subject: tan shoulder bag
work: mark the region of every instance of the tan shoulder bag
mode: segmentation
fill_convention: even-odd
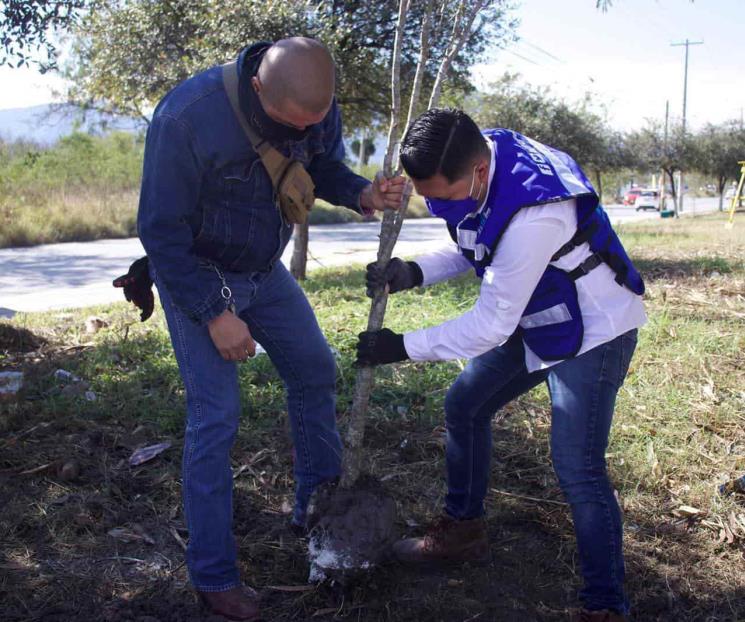
[[[306,221],[315,201],[314,190],[314,183],[302,163],[286,157],[257,134],[250,125],[240,109],[239,101],[237,68],[236,61],[224,64],[222,76],[225,89],[236,117],[248,138],[253,148],[259,156],[272,182],[282,212],[289,223],[301,224]]]

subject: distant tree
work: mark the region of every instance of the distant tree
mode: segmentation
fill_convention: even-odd
[[[625,152],[620,146],[620,136],[609,128],[603,117],[591,107],[590,98],[586,96],[578,102],[570,104],[555,97],[548,87],[535,87],[520,83],[517,75],[508,73],[490,87],[489,92],[476,95],[466,102],[466,106],[472,111],[477,122],[483,127],[504,127],[514,130],[569,154],[594,175],[598,192],[602,194],[602,173],[625,165]]]
[[[352,153],[359,158],[360,152],[362,157],[360,165],[365,166],[367,165],[371,156],[375,154],[376,150],[374,139],[365,137],[362,142],[363,147],[361,152],[361,142],[359,139],[354,139],[351,144]]]
[[[626,134],[626,148],[633,168],[650,173],[661,171],[667,175],[672,192],[673,200],[677,201],[678,193],[674,176],[676,172],[693,167],[693,141],[691,135],[683,132],[681,124],[675,124],[670,128],[666,140],[661,122],[657,121],[648,121],[645,128]]]
[[[708,124],[692,138],[691,151],[691,163],[694,168],[705,175],[713,177],[716,181],[719,198],[719,211],[723,210],[724,193],[728,181],[740,179],[741,167],[737,162],[745,160],[745,130],[740,121],[731,121],[717,125]]]
[[[18,67],[35,63],[43,73],[48,70],[56,67],[57,56],[55,46],[49,38],[51,32],[68,27],[74,23],[80,11],[86,7],[88,0],[6,0],[0,4],[0,65],[13,64]],[[40,52],[42,56],[35,58],[31,57],[36,52]]]

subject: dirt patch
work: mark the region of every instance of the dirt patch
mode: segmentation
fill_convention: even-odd
[[[0,322],[0,353],[8,354],[25,353],[34,351],[47,343],[47,340],[24,328],[15,326],[5,322]]]
[[[355,575],[367,571],[388,559],[391,546],[395,540],[396,503],[392,496],[388,493],[377,479],[368,476],[361,478],[349,489],[333,486],[325,486],[316,493],[310,523],[313,527],[309,539],[309,556],[310,566],[309,581],[317,582],[327,579],[346,583]]]

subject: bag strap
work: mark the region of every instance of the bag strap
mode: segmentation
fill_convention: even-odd
[[[597,221],[592,223],[583,230],[578,230],[570,240],[565,244],[552,256],[551,261],[554,262],[568,254],[577,247],[590,240],[599,227],[599,223]]]
[[[276,191],[282,178],[290,165],[292,161],[276,149],[268,142],[260,137],[251,126],[240,108],[238,75],[237,70],[237,61],[233,61],[222,65],[222,75],[223,83],[235,116],[249,140],[254,150],[259,155]]]
[[[604,262],[600,253],[595,253],[586,259],[578,266],[574,269],[567,272],[568,277],[574,281],[586,275]]]

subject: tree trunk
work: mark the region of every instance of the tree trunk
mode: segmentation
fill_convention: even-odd
[[[372,367],[361,367],[357,372],[349,423],[346,433],[346,450],[342,466],[341,486],[346,487],[352,486],[358,478],[363,460],[362,443],[364,435],[366,414],[374,378]],[[384,174],[388,177],[393,176],[393,158],[398,143],[400,108],[400,67],[402,43],[409,0],[399,0],[399,10],[392,59],[391,86],[391,120],[384,163]],[[377,263],[384,269],[390,260],[404,216],[405,206],[402,206],[400,211],[386,210],[381,227]],[[368,318],[367,330],[378,330],[382,328],[388,297],[388,287],[375,292]]]
[[[353,484],[359,475],[363,459],[362,447],[367,409],[374,379],[373,368],[365,367],[358,370],[354,391],[349,424],[346,434],[346,451],[343,463],[341,485],[347,487]],[[398,144],[400,110],[400,70],[401,42],[410,0],[400,0],[393,55],[391,90],[392,94],[391,121],[384,163],[384,174],[389,177],[395,174],[393,163]],[[436,107],[440,97],[442,83],[453,59],[457,54],[470,33],[471,25],[479,12],[489,0],[475,0],[470,10],[466,10],[468,0],[460,0],[456,22],[446,56],[441,63],[428,105],[428,109]],[[402,199],[402,205],[398,211],[390,210],[385,211],[381,229],[377,263],[383,270],[391,258],[411,195],[411,186],[409,185]],[[388,292],[386,288],[375,293],[368,319],[368,331],[382,329],[387,302]],[[423,36],[406,126],[411,122],[416,106],[429,48]],[[421,29],[429,29],[433,2],[428,2]]]
[[[302,224],[296,224],[294,228],[294,238],[293,253],[291,258],[290,271],[293,277],[297,280],[304,280],[306,276],[307,261],[309,234],[309,220]]]
[[[727,178],[720,176],[717,181],[718,181],[719,208],[719,212],[724,211],[723,203],[724,205],[724,195]]]
[[[676,185],[674,177],[674,170],[670,169],[664,169],[666,174],[667,174],[670,181],[671,189],[672,196],[674,204],[677,205],[677,194]]]
[[[595,172],[596,179],[597,185],[597,192],[600,199],[601,204],[602,203],[603,197],[603,193],[602,180],[601,171],[596,169]]]

